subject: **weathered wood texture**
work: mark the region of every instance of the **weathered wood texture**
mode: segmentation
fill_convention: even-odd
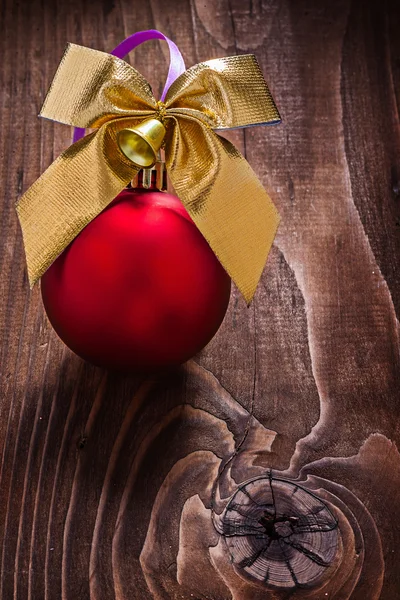
[[[2,1],[0,41],[1,330],[0,481],[1,600],[128,600],[154,598],[229,600],[271,598],[400,599],[399,549],[400,537],[400,380],[399,376],[400,136],[398,113],[400,98],[400,10],[395,2],[288,0],[186,0],[141,2],[132,0]],[[249,309],[234,290],[229,311],[217,336],[199,356],[167,376],[144,379],[107,373],[82,362],[62,345],[46,320],[38,288],[28,289],[20,233],[13,206],[17,198],[70,142],[70,129],[35,118],[67,41],[108,51],[130,32],[157,27],[179,44],[188,65],[214,57],[255,52],[283,116],[282,126],[234,132],[229,137],[242,149],[280,209],[283,220],[254,302]],[[132,54],[131,61],[159,90],[166,72],[166,49],[154,41]]]

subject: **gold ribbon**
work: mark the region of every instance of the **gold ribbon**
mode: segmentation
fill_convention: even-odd
[[[121,151],[117,143],[118,132],[151,117],[162,119],[167,131],[165,139],[166,167],[176,192],[193,220],[249,304],[253,296],[279,223],[278,213],[249,164],[233,145],[213,131],[279,121],[279,114],[254,56],[244,55],[211,60],[191,67],[176,79],[169,89],[164,103],[157,102],[146,79],[126,62],[109,54],[69,43],[39,115],[69,125],[96,130],[74,144],[62,153],[22,197],[16,207],[21,225],[27,261],[29,281],[32,286],[80,231],[102,211],[139,171]]]

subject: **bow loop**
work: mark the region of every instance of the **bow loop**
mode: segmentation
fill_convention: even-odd
[[[125,61],[109,54],[73,44],[68,44],[43,105],[39,116],[76,127],[87,128],[98,128],[103,124],[116,117],[137,116],[145,117],[153,114],[156,109],[156,101],[152,93],[150,85],[140,73]]]
[[[254,55],[242,55],[215,59],[198,64],[190,68],[178,77],[168,90],[166,98],[166,105],[170,108],[189,110],[194,109],[206,115],[213,129],[225,129],[250,126],[260,124],[272,124],[280,121],[280,116],[256,59]]]

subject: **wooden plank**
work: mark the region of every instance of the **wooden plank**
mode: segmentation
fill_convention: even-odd
[[[1,599],[112,600],[155,598],[238,600],[265,598],[395,599],[400,596],[398,568],[400,459],[399,454],[399,288],[400,220],[399,186],[400,12],[395,3],[290,1],[264,2],[180,0],[173,2],[42,2],[20,3],[4,0],[0,20],[0,122],[1,251],[0,482]],[[84,363],[63,346],[45,317],[38,288],[29,292],[14,202],[71,141],[70,129],[35,118],[67,41],[107,51],[132,31],[156,27],[168,35],[179,45],[188,64],[236,53],[255,52],[284,119],[279,127],[230,132],[228,137],[243,151],[281,211],[282,222],[254,302],[249,309],[234,289],[228,312],[218,335],[200,355],[167,375],[150,377],[112,374]],[[166,71],[167,50],[154,41],[132,53],[130,60],[160,92]]]

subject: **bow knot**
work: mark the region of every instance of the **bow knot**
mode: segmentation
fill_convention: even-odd
[[[164,125],[167,108],[167,107],[165,103],[160,100],[156,102],[156,118],[159,119]]]

